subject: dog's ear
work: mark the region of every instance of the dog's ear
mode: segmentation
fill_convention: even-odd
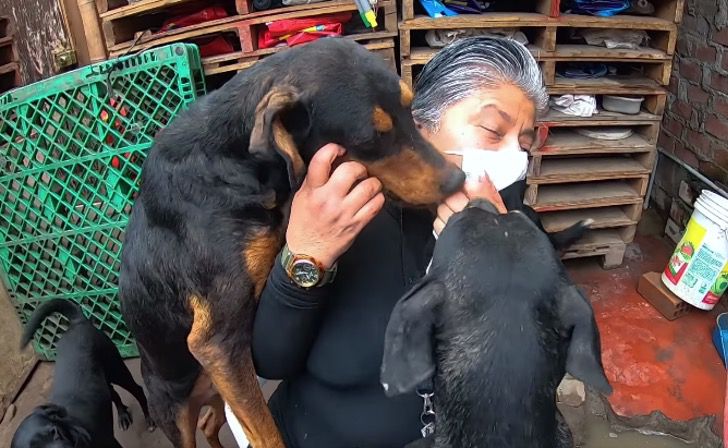
[[[388,397],[413,391],[418,385],[432,377],[435,370],[435,363],[433,349],[433,332],[436,321],[437,310],[446,297],[446,289],[442,283],[425,278],[401,299],[394,307],[385,334],[384,354],[381,369],[381,382]]]
[[[570,335],[568,345],[566,369],[570,374],[605,394],[610,394],[612,390],[606,377],[601,358],[601,348],[599,332],[597,327],[592,308],[590,303],[576,287],[563,278],[557,292],[558,312],[562,324]]]
[[[252,130],[249,145],[249,153],[268,154],[274,151],[286,160],[289,179],[292,189],[297,190],[305,175],[305,164],[291,134],[284,125],[284,114],[291,111],[296,111],[297,127],[308,128],[308,120],[310,119],[300,101],[300,96],[297,90],[290,86],[275,86],[261,99],[256,108],[254,126]]]

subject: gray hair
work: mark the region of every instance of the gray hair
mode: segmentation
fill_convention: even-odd
[[[510,38],[478,36],[456,40],[439,51],[425,66],[417,78],[414,88],[415,98],[412,107],[413,116],[417,122],[432,131],[437,131],[441,117],[445,110],[456,103],[467,98],[481,88],[497,88],[505,83],[519,87],[532,102],[539,113],[547,107],[548,99],[540,69],[536,61],[524,45]]]

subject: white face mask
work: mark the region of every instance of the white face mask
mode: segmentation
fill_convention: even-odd
[[[468,181],[476,182],[482,178],[483,174],[487,174],[494,186],[499,191],[526,177],[528,166],[528,154],[522,150],[502,150],[498,151],[473,148],[465,149],[448,152],[448,154],[462,155],[462,165],[461,169],[465,172]]]

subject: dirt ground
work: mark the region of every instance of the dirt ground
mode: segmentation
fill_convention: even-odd
[[[679,448],[697,446],[647,430],[642,433],[632,430],[621,432],[616,431],[603,416],[603,412],[585,404],[570,410],[562,406],[579,446],[585,448]],[[623,267],[610,271],[602,271],[595,260],[576,260],[566,264],[580,287],[589,292],[592,301],[598,303],[599,296],[606,295],[622,301],[624,294],[613,293],[615,288],[633,291],[637,282],[629,272],[639,269],[630,255]],[[41,363],[36,370],[15,403],[15,412],[8,412],[0,425],[0,447],[8,447],[17,427],[26,415],[36,406],[44,403],[52,385],[53,363]],[[139,404],[125,391],[117,389],[134,417],[134,423],[125,433],[117,429],[117,439],[125,448],[159,448],[171,446],[160,430],[150,433],[146,431],[143,417]],[[236,444],[226,424],[221,433],[221,443],[227,448],[234,448]],[[669,325],[645,304],[647,314],[653,316],[646,327],[650,328],[661,325]],[[639,252],[640,248],[650,251],[643,258],[650,261],[653,250],[647,241],[629,248],[631,254]],[[128,360],[127,364],[137,381],[141,384],[141,379],[138,360]],[[717,356],[709,345],[709,333],[704,336],[706,348],[701,347],[705,352],[703,358]],[[609,342],[609,325],[603,327],[604,318],[597,310],[604,341]],[[642,394],[642,401],[654,406],[659,401]],[[203,447],[209,446],[198,430],[198,446]],[[723,397],[720,391],[713,390],[715,400],[722,404]],[[272,384],[268,383],[263,389],[267,396],[272,392]],[[649,384],[644,387],[645,391],[656,389]],[[702,415],[699,409],[688,417]],[[0,333],[0,345],[7,343]],[[659,232],[648,233],[661,233],[662,225],[655,225]],[[675,327],[682,327],[682,318]],[[708,362],[704,358],[700,364]]]
[[[692,446],[672,438],[655,435],[644,435],[634,431],[618,434],[611,429],[605,419],[596,415],[587,416],[583,434],[577,435],[579,440],[584,440],[583,448],[678,448]],[[0,447],[9,447],[13,435],[17,427],[26,415],[36,406],[43,403],[49,393],[52,385],[53,363],[44,362],[40,364],[16,402],[14,417],[9,413],[0,425]],[[135,421],[127,431],[116,430],[117,439],[124,448],[167,448],[172,447],[159,429],[149,434],[146,430],[140,405],[126,392],[117,388],[124,402],[129,408]],[[231,448],[237,446],[227,425],[221,431],[221,441],[224,447]],[[127,364],[137,381],[141,384],[141,380],[138,360],[128,360]],[[199,447],[206,447],[209,445],[198,430],[197,442]]]

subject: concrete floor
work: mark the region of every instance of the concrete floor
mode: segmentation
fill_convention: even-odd
[[[638,420],[659,410],[666,418],[662,430],[683,431],[668,427],[670,422],[687,422],[719,416],[709,425],[715,434],[722,434],[722,420],[725,392],[726,372],[711,341],[711,334],[717,313],[725,310],[725,304],[710,313],[696,310],[674,321],[668,321],[635,291],[641,273],[662,270],[675,245],[662,239],[641,236],[628,249],[623,266],[618,269],[607,271],[595,268],[590,262],[570,263],[569,268],[572,278],[591,299],[601,335],[604,367],[614,390],[608,401],[616,415],[625,419]]]
[[[696,436],[696,431],[721,433],[721,419],[710,420],[711,416],[721,416],[725,390],[725,373],[709,338],[715,313],[695,312],[670,323],[640,297],[635,290],[639,276],[645,271],[662,269],[673,246],[658,238],[640,237],[629,247],[624,266],[604,272],[594,260],[575,260],[567,264],[574,280],[592,300],[602,337],[603,357],[607,374],[615,390],[609,400],[612,410],[609,421],[594,414],[588,416],[582,437],[585,448],[675,448],[688,446],[715,447],[716,436]],[[44,401],[51,387],[52,363],[42,363],[16,402],[15,418],[6,417],[0,425],[0,447],[7,447],[18,424],[31,409]],[[130,429],[117,435],[121,444],[128,448],[153,448],[170,446],[160,431],[147,434],[139,405],[124,391],[119,392],[136,420]],[[229,428],[225,427],[221,437],[224,447],[235,447]],[[666,432],[699,441],[691,445],[670,437],[665,437],[657,432]],[[138,360],[129,360],[128,364],[135,377],[140,381]],[[623,432],[613,429],[618,426],[622,430],[635,426],[642,428],[645,434],[634,431]],[[654,411],[660,411],[666,418],[645,418]],[[203,438],[198,434],[199,447],[208,446]]]

